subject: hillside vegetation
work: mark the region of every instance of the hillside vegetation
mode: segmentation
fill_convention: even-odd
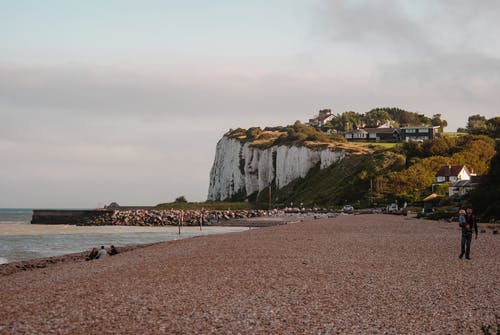
[[[297,121],[292,125],[287,126],[269,127],[262,129],[259,127],[254,127],[247,129],[238,128],[227,132],[224,136],[237,139],[244,142],[249,142],[252,147],[263,148],[267,148],[276,145],[282,145],[315,147],[317,146],[322,147],[335,146],[341,143],[346,143],[345,137],[339,135],[322,132],[315,128]]]
[[[347,152],[356,154],[365,153],[372,153],[376,148],[380,149],[380,145],[376,144],[363,144],[348,142],[341,134],[333,134],[327,133],[310,126],[297,121],[292,125],[285,126],[267,127],[263,129],[259,127],[254,127],[247,129],[240,128],[234,129],[230,129],[224,136],[238,140],[242,142],[249,143],[251,147],[262,149],[266,149],[271,147],[280,145],[295,146],[304,146],[310,148],[324,149],[323,148],[341,149]],[[389,145],[393,147],[394,143]]]
[[[300,178],[279,190],[273,188],[272,202],[276,204],[288,205],[292,202],[296,204],[301,203],[308,206],[327,206],[340,205],[347,202],[361,205],[368,205],[372,203],[391,201],[397,199],[410,202],[419,200],[430,193],[430,187],[435,180],[435,174],[441,166],[449,164],[456,165],[465,165],[481,175],[488,171],[490,161],[495,154],[495,142],[490,137],[468,135],[459,137],[446,137],[432,141],[426,141],[422,143],[411,142],[389,149],[380,148],[374,152],[348,156],[343,160],[334,164],[328,168],[321,170],[317,167],[311,170],[305,178]],[[261,202],[269,201],[267,190],[257,197]]]
[[[491,165],[487,174],[486,174],[478,188],[471,195],[471,202],[477,213],[481,214],[482,218],[487,219],[496,219],[500,218],[500,140],[497,144],[496,154],[491,161]]]

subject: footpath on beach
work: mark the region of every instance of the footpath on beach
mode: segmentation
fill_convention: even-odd
[[[208,236],[151,245],[100,260],[88,262],[65,262],[48,267],[0,276],[0,334],[90,334],[94,333],[113,334],[352,334],[480,334],[487,326],[494,332],[500,321],[500,236],[482,233],[472,244],[471,261],[459,259],[460,232],[456,223],[428,221],[400,216],[380,215],[342,215],[336,218],[326,218],[219,235]]]

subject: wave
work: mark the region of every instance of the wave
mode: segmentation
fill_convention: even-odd
[[[4,221],[0,220],[0,224],[17,224],[21,225],[28,224],[30,223],[29,219],[28,221],[24,220],[22,221],[18,220],[14,221]]]
[[[9,262],[7,258],[1,257],[0,258],[0,264],[5,264]]]

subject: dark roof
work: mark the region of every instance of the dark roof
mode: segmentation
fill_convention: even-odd
[[[365,131],[369,133],[393,133],[394,131],[398,131],[394,128],[364,128]]]
[[[366,129],[355,129],[349,132],[346,133],[368,133],[364,130]]]
[[[317,118],[317,119],[322,121],[330,117],[331,116],[332,116],[331,112],[330,114],[326,113],[327,114],[320,114]]]
[[[447,177],[452,176],[458,176],[460,172],[464,167],[468,173],[468,171],[467,168],[463,165],[455,165],[453,166],[442,166],[436,174],[436,178],[438,176],[443,176]]]
[[[439,126],[409,126],[407,127],[400,127],[400,129],[418,129],[416,128],[421,129],[419,128],[426,129],[436,129],[441,127]]]

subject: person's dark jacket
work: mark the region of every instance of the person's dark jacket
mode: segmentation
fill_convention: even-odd
[[[469,229],[466,229],[464,224],[463,228],[462,226],[462,232],[467,233],[465,232],[469,232],[471,233],[474,231],[477,236],[478,232],[478,228],[476,220],[476,218],[472,213],[471,215],[467,215],[465,216],[466,222],[469,227]]]

